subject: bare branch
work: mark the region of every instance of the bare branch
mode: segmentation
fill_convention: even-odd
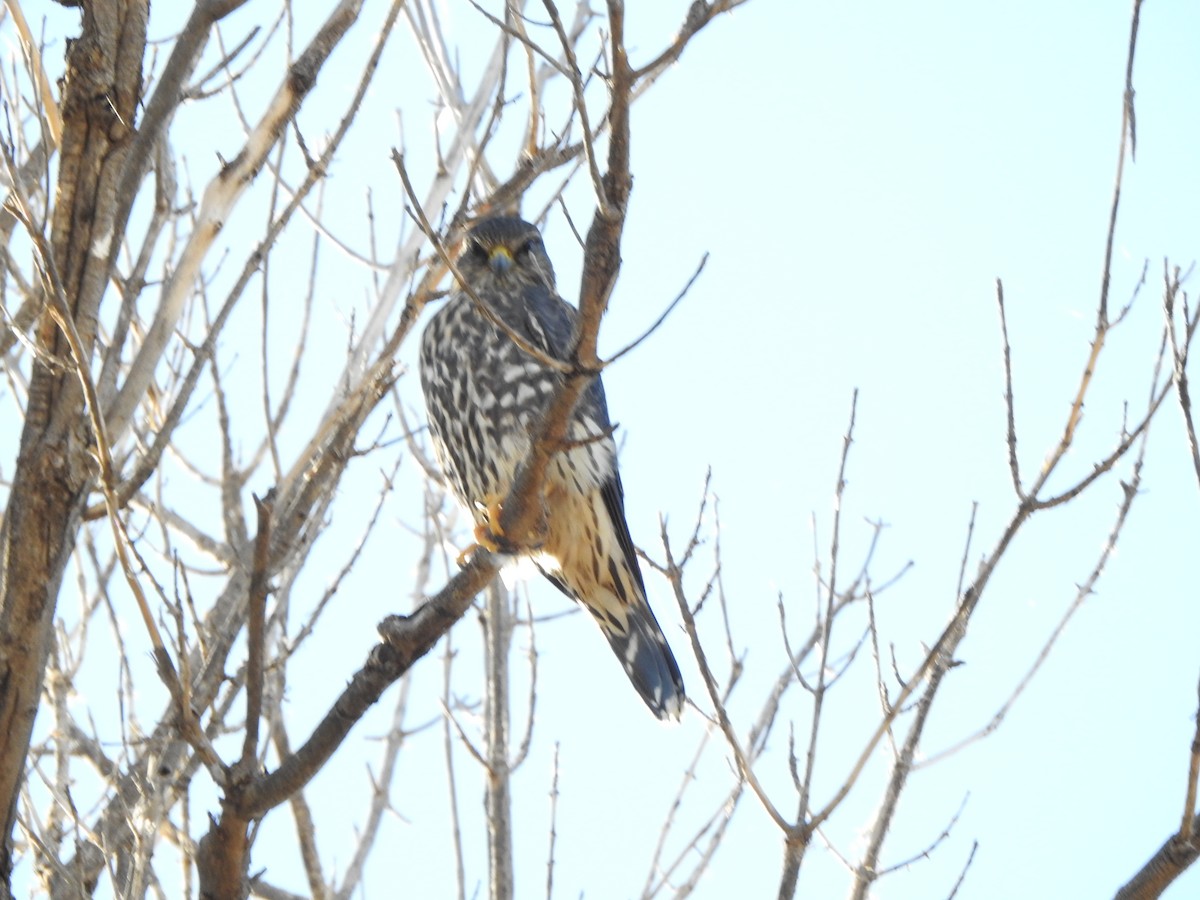
[[[56,147],[61,144],[63,127],[62,116],[48,78],[45,72],[38,43],[34,38],[22,11],[20,0],[5,0],[5,5],[12,17],[20,38],[22,51],[28,59],[28,65],[36,83],[38,98],[41,105],[41,113],[40,120],[45,122],[52,144]]]
[[[984,727],[945,750],[928,756],[923,760],[912,765],[913,770],[932,766],[968,745],[989,735],[1000,727],[1008,713],[1048,658],[1059,638],[1076,612],[1093,593],[1108,561],[1114,552],[1133,502],[1139,491],[1146,444],[1143,440],[1128,483],[1122,482],[1122,498],[1112,527],[1098,559],[1088,576],[1078,587],[1076,595],[1043,645],[1030,668],[1020,680],[1009,697]]]
[[[119,393],[106,413],[114,437],[122,434],[129,425],[134,409],[146,392],[167,342],[171,337],[200,270],[200,266],[225,222],[264,162],[266,156],[315,84],[319,71],[358,16],[362,0],[341,0],[300,57],[293,65],[240,152],[205,189],[196,226],[163,293],[154,321],[130,367]]]
[[[269,586],[267,572],[269,560],[273,499],[270,495],[264,498],[254,498],[258,522],[254,551],[254,568],[251,576],[247,633],[248,657],[246,678],[247,712],[242,755],[237,766],[243,776],[248,776],[255,771],[257,758],[259,723],[262,716],[265,640],[265,608]]]
[[[567,74],[575,97],[574,112],[578,115],[583,135],[583,147],[594,189],[598,216],[604,219],[612,218],[613,212],[608,205],[614,198],[610,196],[609,189],[601,175],[594,140],[594,134],[589,122],[582,75],[578,66],[571,39],[567,35],[556,6],[552,0],[542,0],[565,55]],[[623,5],[618,2],[609,2],[610,24],[613,30],[612,47],[614,58],[618,52],[624,54],[623,39],[619,32],[623,18]],[[628,104],[628,88],[632,83],[632,72],[627,72],[627,85],[623,90],[625,95],[624,104]],[[623,91],[617,87],[616,76],[614,71],[614,107],[618,94]]]
[[[557,837],[557,812],[559,792],[558,784],[560,743],[555,741],[552,769],[552,778],[550,792],[550,810],[549,847],[547,859],[546,898],[551,900],[553,893],[553,881],[555,861],[555,848]]]
[[[687,294],[703,270],[707,262],[709,255],[706,251],[694,272],[678,295],[672,301],[654,323],[640,336],[603,362],[604,367],[609,366],[636,348],[648,338],[664,323],[666,319]]]
[[[1021,483],[1017,453],[1017,437],[1016,433],[1011,356],[1011,349],[1009,339],[1002,281],[997,277],[996,282],[997,301],[1000,315],[1005,381],[1005,399],[1007,419],[1007,441],[1010,472],[1015,492],[1022,502],[1025,498]]]

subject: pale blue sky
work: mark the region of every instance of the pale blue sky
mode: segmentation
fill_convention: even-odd
[[[882,635],[907,673],[950,616],[971,503],[980,503],[971,569],[1016,507],[1007,466],[995,278],[1005,279],[1023,471],[1030,476],[1058,437],[1089,348],[1116,160],[1130,4],[840,4],[753,0],[705,30],[633,111],[633,190],[620,279],[600,341],[612,351],[640,333],[675,296],[706,251],[710,262],[686,300],[651,340],[604,375],[613,419],[620,422],[629,519],[634,538],[655,558],[660,513],[678,543],[686,538],[708,467],[720,502],[724,574],[735,638],[747,667],[730,711],[742,734],[785,662],[775,601],[782,591],[796,635],[813,620],[813,536],[827,554],[837,465],[853,390],[861,391],[843,520],[842,570],[855,570],[877,518],[888,523],[871,572],[878,583],[912,560],[915,568],[878,600]],[[1000,732],[911,777],[882,861],[890,866],[931,844],[969,793],[957,826],[933,856],[877,883],[872,896],[893,900],[946,896],[976,840],[980,843],[960,898],[1111,896],[1179,822],[1200,668],[1194,551],[1200,500],[1175,409],[1165,409],[1152,432],[1141,496],[1106,574]],[[660,824],[705,727],[693,710],[678,728],[662,728],[641,706],[590,623],[574,615],[538,629],[539,700],[531,753],[515,780],[518,895],[544,892],[551,758],[560,743],[557,897],[631,897],[640,894]],[[1148,283],[1126,324],[1113,334],[1060,485],[1082,474],[1115,442],[1123,401],[1142,409],[1158,342],[1162,257],[1187,266],[1197,254],[1200,11],[1190,4],[1151,1],[1144,9],[1136,69],[1139,156],[1127,173],[1114,259],[1112,302],[1124,303],[1149,259]],[[1068,508],[1041,513],[1019,536],[984,598],[927,729],[923,750],[932,755],[983,726],[1020,679],[1096,559],[1120,500],[1126,465]],[[372,190],[382,256],[389,256],[404,223],[390,149],[398,144],[397,107],[415,182],[428,176],[432,93],[409,35],[401,29],[325,190],[337,237],[361,247],[367,235],[364,194]],[[289,701],[297,741],[361,662],[381,616],[406,608],[415,549],[402,526],[420,518],[420,473],[406,465],[333,620],[296,662]],[[395,806],[366,896],[390,896],[400,872],[411,897],[451,896],[452,874],[440,729],[413,736],[393,783]],[[321,849],[344,868],[367,800],[365,770],[390,719],[394,688],[309,792],[322,822]],[[780,866],[781,836],[748,794],[696,897],[775,896]],[[305,371],[312,418],[298,417],[286,439],[299,442],[325,405],[351,320],[370,303],[368,275],[325,250],[315,309],[327,367]],[[879,713],[868,659],[832,693],[818,767],[818,805],[839,785]],[[373,455],[351,470],[330,534],[318,546],[304,591],[314,601],[352,547],[395,449]],[[300,119],[316,136],[330,129],[383,11],[373,3]],[[788,721],[805,736],[810,703],[793,688],[758,774],[784,812],[796,812],[785,756]],[[825,834],[853,862],[884,778],[882,750]],[[240,142],[210,138],[219,99],[180,113],[192,178],[199,185]],[[478,769],[462,752],[457,760],[470,893],[486,876]],[[636,65],[668,41],[688,4],[674,0],[630,9],[628,32]],[[699,822],[731,785],[724,746],[714,737],[680,817]],[[302,277],[312,232],[300,226],[289,253],[274,264],[273,337],[287,353],[286,284]],[[666,585],[651,577],[651,600],[679,657],[691,695],[709,707]],[[801,877],[802,897],[843,897],[847,878],[835,855],[813,846]],[[581,252],[557,210],[545,233],[565,297],[577,286]],[[411,726],[436,716],[442,665],[431,657],[413,673]],[[257,862],[282,886],[304,888],[268,851],[292,832],[282,809],[268,817]],[[461,655],[455,689],[475,696],[479,625],[469,616],[452,635]],[[225,350],[226,369],[257,381],[257,308],[245,304],[251,346]],[[478,17],[466,2],[445,4],[465,61],[477,54]],[[262,217],[243,209],[223,234],[240,266],[238,235],[256,234]],[[252,2],[228,24],[230,44],[268,13]],[[531,591],[539,614],[567,608],[559,594],[540,582]],[[577,224],[591,216],[585,181],[566,195]],[[276,84],[269,79],[243,84],[250,116]],[[719,623],[709,614],[702,635],[724,672]],[[1183,899],[1200,889],[1193,871],[1166,896]],[[843,649],[859,636],[861,616],[834,641]],[[517,687],[514,722],[524,723],[523,688]],[[419,411],[415,378],[400,388]]]

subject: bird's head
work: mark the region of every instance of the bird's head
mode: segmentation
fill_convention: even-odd
[[[555,276],[537,228],[517,217],[498,216],[484,219],[476,223],[467,234],[457,265],[464,278],[476,289],[489,285],[540,284],[553,291],[555,286]]]

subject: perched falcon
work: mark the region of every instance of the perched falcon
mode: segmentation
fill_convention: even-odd
[[[548,467],[544,492],[546,531],[542,545],[532,555],[546,577],[566,594],[584,605],[596,620],[637,691],[658,718],[679,718],[685,694],[678,666],[650,608],[624,512],[623,494],[603,388],[598,377],[578,400],[567,435],[572,448],[559,452]],[[476,519],[478,540],[486,545],[498,534],[497,507],[509,491],[531,443],[531,437],[563,376],[538,360],[487,317],[471,294],[460,287],[427,324],[421,341],[420,372],[437,457],[450,486]],[[467,235],[457,264],[463,280],[515,334],[550,358],[565,359],[570,352],[577,311],[557,295],[553,270],[536,227],[516,217],[493,217],[478,222]]]

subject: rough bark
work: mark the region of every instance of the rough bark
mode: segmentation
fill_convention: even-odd
[[[108,279],[107,251],[111,243],[118,182],[142,90],[141,63],[146,42],[147,0],[98,0],[83,6],[81,37],[69,46],[61,107],[64,128],[57,188],[49,239],[49,259],[41,259],[43,272],[56,271],[67,310],[79,335],[84,360],[70,359],[67,343],[53,318],[44,312],[36,335],[41,352],[33,363],[28,405],[13,482],[0,536],[0,732],[7,736],[0,749],[0,803],[4,815],[0,840],[0,895],[9,896],[13,860],[11,843],[19,792],[48,654],[56,599],[94,472],[89,447],[91,440],[77,367],[91,365],[99,307]]]

